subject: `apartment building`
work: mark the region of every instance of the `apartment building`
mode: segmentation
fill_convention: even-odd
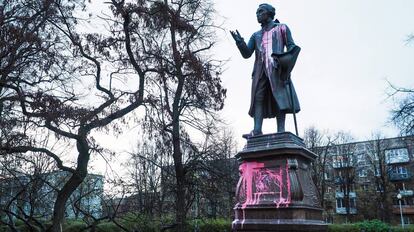
[[[44,220],[50,219],[52,216],[54,203],[56,199],[58,190],[62,187],[66,180],[70,177],[69,173],[62,171],[55,171],[36,175],[20,175],[13,177],[0,179],[0,206],[3,210],[0,213],[0,218],[20,217],[24,218],[31,217]],[[86,213],[98,218],[102,215],[102,201],[104,178],[102,175],[88,174],[84,181],[71,196],[67,204],[65,215],[68,219],[82,218]]]
[[[394,224],[401,223],[400,216],[400,203],[404,223],[409,224],[414,224],[414,199],[413,197],[414,183],[412,174],[414,170],[414,136],[379,139],[350,143],[340,144],[314,149],[319,156],[326,156],[326,162],[324,168],[325,172],[323,178],[324,190],[324,206],[326,213],[325,215],[328,222],[342,222],[377,218],[394,223]]]

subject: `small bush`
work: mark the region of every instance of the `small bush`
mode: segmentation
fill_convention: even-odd
[[[97,225],[97,232],[108,232],[121,231],[121,229],[115,224],[111,222],[104,222]]]
[[[82,221],[78,221],[78,220],[76,221],[69,221],[64,224],[63,228],[63,232],[80,232],[86,227],[87,227],[86,223]]]
[[[157,232],[160,225],[158,221],[151,220],[147,215],[139,214],[129,214],[119,220],[119,223],[123,226],[133,231],[134,230],[145,232]]]
[[[332,225],[328,225],[328,232],[360,232],[360,229],[356,226],[358,225],[352,224],[330,224]]]
[[[222,219],[203,219],[199,220],[194,220],[190,222],[191,231],[195,231],[196,227],[198,227],[198,231],[201,232],[230,232],[231,230],[231,222],[230,220]]]
[[[386,223],[376,219],[375,220],[367,221],[365,221],[357,223],[356,224],[361,231],[366,232],[387,232],[390,230],[390,226]]]
[[[395,226],[391,227],[391,231],[394,232],[414,232],[414,225],[406,225],[404,229],[400,226]]]

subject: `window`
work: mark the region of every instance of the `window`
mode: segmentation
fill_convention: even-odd
[[[399,148],[397,149],[393,149],[385,150],[385,154],[386,162],[387,164],[398,163],[408,162],[409,160],[408,148]]]
[[[381,176],[380,168],[379,167],[375,167],[374,171],[374,175],[377,176]]]
[[[410,224],[410,218],[406,216],[404,216],[403,219],[404,224]]]
[[[338,198],[336,201],[336,207],[338,208],[342,208],[346,206],[343,204],[343,199],[342,198]]]
[[[333,167],[335,168],[348,167],[352,167],[353,165],[353,155],[351,154],[343,154],[345,155],[340,155],[334,156],[332,157],[333,161]]]
[[[384,190],[384,188],[382,184],[381,183],[377,183],[376,187],[376,191],[379,192],[383,192]]]
[[[393,174],[406,175],[408,174],[408,171],[406,167],[402,166],[395,166],[393,167],[392,167],[391,171]]]
[[[355,198],[351,198],[349,199],[350,203],[349,201],[349,207],[352,208],[356,208],[356,199]]]
[[[358,171],[358,176],[361,177],[367,177],[367,170],[365,169],[361,169],[359,170]]]
[[[344,208],[346,207],[344,203],[344,199],[342,198],[338,198],[336,201],[336,207],[339,208]],[[349,208],[356,208],[356,199],[354,198],[350,198],[349,201]]]
[[[357,162],[359,166],[363,166],[368,165],[368,163],[366,159],[366,155],[363,153],[359,154],[357,156]]]

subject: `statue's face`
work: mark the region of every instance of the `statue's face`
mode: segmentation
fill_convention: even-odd
[[[256,15],[258,23],[264,23],[269,21],[270,17],[269,12],[263,7],[259,7],[256,12]]]

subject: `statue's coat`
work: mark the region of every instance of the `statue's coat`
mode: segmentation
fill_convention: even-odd
[[[289,87],[288,82],[290,79],[290,72],[292,69],[299,53],[300,49],[293,41],[289,28],[284,24],[277,23],[273,22],[270,28],[277,27],[272,36],[272,53],[275,58],[281,55],[288,58],[287,62],[278,63],[278,59],[275,59],[275,61],[277,68],[273,68],[272,74],[269,80],[271,89],[266,95],[263,106],[264,106],[263,113],[264,118],[272,118],[276,116],[277,105],[281,111],[287,113],[300,112],[300,106],[293,84]],[[265,66],[262,57],[262,41],[263,29],[253,34],[247,44],[244,42],[236,43],[243,57],[248,59],[255,51],[255,61],[252,76],[251,102],[250,104],[249,115],[254,117],[254,98],[258,82],[261,76],[265,74]],[[287,65],[287,68],[277,67],[281,65]],[[292,91],[293,96],[290,95],[290,88]],[[286,47],[287,52],[284,52],[284,47]],[[293,97],[294,104],[290,101]],[[288,56],[283,55],[288,54]]]

